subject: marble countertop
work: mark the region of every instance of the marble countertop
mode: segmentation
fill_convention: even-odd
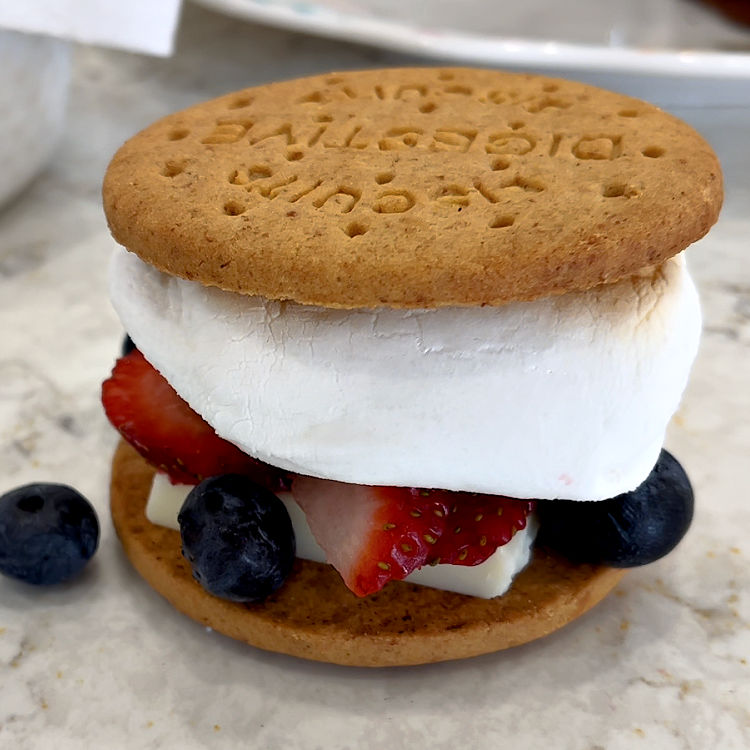
[[[176,55],[167,61],[82,47],[74,51],[71,99],[66,130],[47,170],[0,214],[0,492],[28,481],[62,481],[76,486],[95,503],[104,527],[99,552],[81,579],[55,589],[39,590],[0,579],[0,748],[283,748],[546,747],[580,750],[749,748],[750,744],[750,511],[747,475],[750,469],[750,270],[747,255],[750,220],[750,89],[746,107],[696,106],[707,83],[681,84],[690,106],[668,101],[670,109],[697,127],[715,147],[725,167],[728,199],[717,227],[688,254],[704,302],[705,336],[683,403],[670,428],[667,445],[689,469],[698,500],[695,523],[681,546],[665,560],[630,573],[612,596],[574,624],[541,641],[487,657],[423,667],[372,671],[315,664],[254,650],[207,631],[175,612],[140,580],[124,558],[107,517],[109,458],[116,440],[99,407],[99,388],[119,349],[122,331],[105,297],[105,274],[111,243],[100,206],[100,181],[110,155],[128,135],[167,112],[252,83],[335,69],[414,63],[409,57],[253,26],[189,6],[185,11]],[[619,79],[609,84],[636,94],[653,86],[648,79]]]

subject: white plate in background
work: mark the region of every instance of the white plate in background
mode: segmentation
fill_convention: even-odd
[[[730,21],[700,0],[580,0],[526,0],[520,3],[507,3],[502,0],[320,0],[193,0],[200,5],[247,20],[423,56],[476,64],[525,66],[537,69],[582,70],[750,80],[750,28]]]

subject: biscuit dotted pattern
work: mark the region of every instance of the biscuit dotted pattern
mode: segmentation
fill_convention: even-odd
[[[165,118],[131,140],[114,158],[105,182],[105,206],[115,237],[148,261],[175,274],[236,291],[339,307],[425,307],[455,304],[498,304],[607,283],[670,256],[701,236],[715,220],[721,201],[721,180],[717,160],[703,140],[687,126],[646,103],[576,83],[545,78],[466,69],[409,69],[336,74],[247,89]]]

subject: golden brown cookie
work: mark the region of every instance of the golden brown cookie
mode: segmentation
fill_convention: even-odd
[[[531,299],[610,282],[676,254],[703,235],[717,218],[722,198],[720,167],[708,144],[688,125],[642,101],[570,81],[484,70],[428,68],[337,73],[267,85],[233,93],[164,118],[131,139],[115,154],[104,181],[104,206],[115,239],[153,265],[175,275],[243,293],[333,307],[427,307],[492,304]]]
[[[609,568],[573,564],[538,549],[531,565],[517,577],[510,591],[502,597],[486,600],[394,581],[378,594],[360,599],[347,589],[334,569],[327,565],[298,560],[290,578],[277,593],[261,605],[244,605],[212,597],[192,578],[189,563],[182,557],[179,532],[149,523],[144,512],[154,470],[132,447],[121,441],[114,458],[111,488],[111,508],[115,527],[128,557],[147,582],[176,608],[202,624],[257,647],[318,661],[357,666],[385,666],[408,665],[464,658],[508,648],[542,637],[570,622],[599,602],[618,583],[624,571]]]

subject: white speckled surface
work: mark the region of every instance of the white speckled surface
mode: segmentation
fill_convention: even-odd
[[[114,538],[106,511],[109,458],[116,439],[101,413],[97,393],[119,347],[121,330],[106,300],[104,278],[110,243],[99,204],[99,183],[109,156],[130,133],[170,110],[251,83],[330,69],[412,62],[402,57],[256,27],[188,8],[176,57],[166,62],[92,49],[77,50],[67,132],[48,170],[0,215],[0,491],[31,480],[66,481],[90,496],[100,512],[104,532],[96,559],[80,580],[48,592],[0,579],[0,748],[12,748],[280,748],[539,747],[591,750],[750,748],[750,511],[747,480],[750,446],[750,265],[747,260],[750,232],[750,109],[671,108],[706,134],[725,163],[728,201],[718,226],[689,255],[704,300],[706,333],[690,386],[667,442],[689,469],[699,498],[695,524],[682,546],[666,560],[631,573],[613,596],[581,620],[547,639],[508,652],[457,663],[383,671],[354,670],[307,663],[250,649],[204,630],[171,610],[129,567]],[[609,84],[636,93],[643,82],[623,80]]]

